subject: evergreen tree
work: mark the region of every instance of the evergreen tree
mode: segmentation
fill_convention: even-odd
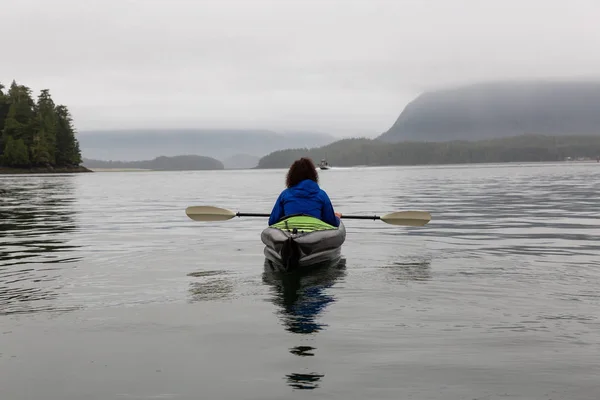
[[[36,117],[34,123],[35,128],[34,131],[33,142],[31,146],[31,160],[33,164],[38,165],[55,164],[56,140],[57,120],[55,110],[55,106],[47,89],[44,89],[38,97],[38,102],[36,106]]]
[[[31,96],[31,90],[27,87],[22,85],[18,85],[13,81],[8,93],[9,111],[5,123],[4,133],[11,136],[16,139],[23,139],[26,145],[30,146],[33,140],[34,133],[35,103]]]
[[[55,111],[56,115],[56,164],[61,166],[68,165],[79,165],[81,162],[81,154],[78,141],[75,137],[75,133],[72,124],[72,119],[67,107],[63,105],[57,106]]]
[[[5,87],[0,82],[0,158],[3,153],[4,149],[4,137],[3,132],[6,118],[8,114],[9,108],[8,98],[3,91]]]
[[[21,138],[16,140],[9,136],[6,140],[5,149],[0,161],[1,164],[12,167],[28,167],[30,162],[27,148]]]

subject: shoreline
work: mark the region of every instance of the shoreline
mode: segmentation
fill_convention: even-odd
[[[204,171],[251,171],[287,169],[287,167],[266,167],[238,168],[233,168],[201,170],[158,170],[135,168],[95,168],[91,169],[83,166],[71,167],[60,167],[56,168],[48,167],[22,168],[0,167],[0,175],[54,174],[85,173],[135,172],[181,172]],[[562,164],[566,165],[573,164],[597,164],[598,160],[569,160],[527,161],[516,161],[494,162],[435,164],[396,164],[339,166],[337,168],[347,169],[356,168],[371,168],[402,167],[430,167],[453,166],[463,166],[502,165],[528,164],[532,165],[548,163],[553,164]],[[331,169],[337,169],[333,165]]]
[[[506,161],[484,162],[468,162],[446,163],[429,163],[407,164],[376,164],[354,165],[342,166],[344,165],[330,165],[330,170],[338,168],[371,168],[404,167],[431,167],[454,166],[465,166],[470,165],[474,166],[483,165],[499,165],[522,164],[543,164],[547,163],[556,164],[562,163],[567,165],[570,164],[595,164],[600,163],[600,161],[590,159],[588,160],[554,160],[532,161]],[[257,167],[249,168],[253,170],[286,169],[290,166],[282,167]]]
[[[44,167],[22,168],[18,168],[6,167],[0,166],[0,175],[13,175],[36,174],[54,174],[77,173],[90,173],[95,172],[87,168],[82,166],[70,167]]]
[[[89,169],[93,172],[145,172],[154,171],[150,169],[134,168],[91,168]]]

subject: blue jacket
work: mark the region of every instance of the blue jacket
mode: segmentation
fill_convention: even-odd
[[[320,188],[318,184],[310,179],[307,179],[302,181],[295,186],[288,188],[281,192],[272,210],[268,223],[270,225],[274,224],[287,215],[302,214],[310,215],[336,227],[339,227],[339,218],[335,216],[332,204],[326,192]]]

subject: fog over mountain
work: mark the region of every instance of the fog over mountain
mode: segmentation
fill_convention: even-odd
[[[379,137],[383,141],[395,142],[407,140],[420,141],[477,140],[528,134],[553,135],[600,135],[600,80],[596,81],[532,81],[492,82],[468,85],[450,89],[425,92],[408,104],[390,129]]]

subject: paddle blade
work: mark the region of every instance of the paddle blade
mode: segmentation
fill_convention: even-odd
[[[236,216],[236,213],[230,210],[225,209],[212,206],[191,206],[186,208],[186,212],[187,216],[193,220],[198,221],[222,221],[230,219]]]
[[[430,213],[422,211],[402,211],[390,213],[380,217],[383,222],[394,225],[411,226],[423,226],[427,224],[431,219]]]

